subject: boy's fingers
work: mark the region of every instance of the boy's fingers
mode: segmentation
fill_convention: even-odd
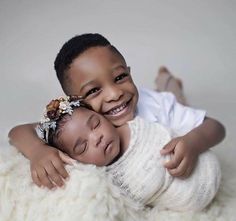
[[[164,161],[164,166],[168,169],[173,169],[178,167],[182,161],[183,160],[182,156],[175,153],[170,155],[170,160],[165,162]]]
[[[173,169],[178,167],[182,160],[180,157],[176,156],[172,156],[172,158],[168,161],[164,163],[164,166],[168,169]]]
[[[175,144],[173,143],[169,143],[163,147],[164,148],[160,150],[160,153],[163,155],[169,154],[169,153],[173,152],[174,148],[175,148]]]
[[[193,167],[188,167],[186,171],[183,175],[182,178],[188,178],[190,176],[193,169]]]
[[[58,172],[55,168],[53,164],[52,163],[50,164],[46,167],[45,168],[47,172],[48,176],[50,179],[52,181],[57,185],[61,187],[61,185],[62,187],[64,183],[61,177]]]
[[[51,162],[54,167],[61,176],[65,179],[68,177],[69,177],[69,175],[64,166],[60,161],[53,161]]]
[[[48,177],[47,173],[43,167],[42,169],[40,169],[37,171],[39,180],[42,184],[42,185],[47,187],[47,188],[51,189],[55,186],[53,184]]]
[[[164,163],[164,167],[168,169],[173,169],[177,167],[177,163],[172,159]]]
[[[186,167],[186,161],[184,158],[180,163],[178,167],[173,169],[170,169],[169,172],[172,176],[179,177],[183,176],[186,172],[187,168]]]
[[[76,162],[77,161],[73,159],[66,154],[61,151],[59,151],[59,155],[62,161],[67,164],[72,165],[74,165],[72,164]]]
[[[39,179],[36,171],[34,170],[32,171],[31,172],[31,176],[34,183],[39,187],[41,187],[41,183]]]

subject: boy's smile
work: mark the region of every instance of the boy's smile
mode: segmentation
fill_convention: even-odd
[[[87,50],[74,59],[67,72],[66,93],[73,95],[81,95],[85,97],[85,101],[92,106],[95,111],[102,114],[116,126],[120,126],[134,118],[134,115],[138,98],[138,93],[136,88],[130,75],[129,70],[123,58],[119,54],[115,52],[108,46],[106,47],[93,47]]]

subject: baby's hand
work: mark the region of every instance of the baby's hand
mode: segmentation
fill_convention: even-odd
[[[163,155],[171,154],[171,159],[167,162],[164,163],[164,165],[172,176],[182,178],[186,178],[191,175],[191,173],[193,170],[196,164],[198,157],[199,154],[196,148],[194,148],[188,140],[183,136],[184,137],[178,137],[173,139],[167,144],[165,146],[160,152]]]
[[[71,164],[72,164],[74,160],[69,157],[69,156],[58,150],[52,147],[48,146],[43,146],[39,148],[38,148],[30,162],[31,175],[34,183],[38,186],[41,187],[41,186],[45,186],[50,189],[51,189],[57,186],[61,187],[65,184],[63,179],[65,179],[69,177],[69,175],[65,169],[64,163]]]

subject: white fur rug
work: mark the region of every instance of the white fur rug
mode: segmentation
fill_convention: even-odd
[[[120,197],[119,193],[115,187],[106,182],[105,174],[103,169],[92,166],[77,165],[73,166],[66,166],[70,173],[70,179],[66,184],[65,189],[58,189],[54,191],[39,188],[32,183],[30,175],[29,161],[24,158],[21,154],[7,144],[0,146],[0,221],[47,221],[51,220],[55,221],[97,221],[127,221],[131,220],[136,221],[146,220],[153,221],[191,221],[201,221],[205,220],[212,221],[231,221],[236,220],[236,203],[235,178],[233,169],[223,164],[222,170],[223,178],[222,184],[219,193],[211,205],[203,211],[198,213],[179,213],[168,211],[159,211],[155,210],[137,211]]]

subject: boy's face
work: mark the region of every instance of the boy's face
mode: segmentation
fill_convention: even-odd
[[[116,130],[112,124],[106,119],[101,115],[93,111],[88,110],[84,108],[78,108],[73,111],[73,113],[63,126],[62,130],[59,134],[58,140],[60,145],[60,149],[64,150],[69,156],[83,163],[88,164],[94,164],[98,166],[103,166],[107,165],[113,161],[115,157],[119,154],[120,150],[120,139],[118,134]]]
[[[104,116],[116,126],[120,126],[134,118],[134,116],[138,98],[138,93],[136,88],[130,75],[129,70],[124,60],[116,53],[107,47],[92,47],[84,52],[75,59],[70,66],[69,70],[67,70],[67,94],[85,96],[85,101],[92,106],[93,109]]]

